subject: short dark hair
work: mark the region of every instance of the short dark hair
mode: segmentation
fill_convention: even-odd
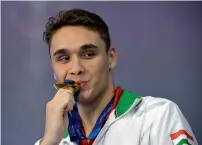
[[[75,8],[77,9],[72,9],[67,11],[65,10],[59,12],[56,17],[50,17],[46,25],[45,26],[45,30],[43,34],[43,38],[44,40],[48,45],[50,47],[52,37],[57,30],[64,26],[82,26],[88,29],[93,31],[98,32],[101,38],[105,42],[106,48],[107,53],[110,47],[111,43],[108,26],[107,25],[101,17],[94,13],[90,12],[86,10]]]

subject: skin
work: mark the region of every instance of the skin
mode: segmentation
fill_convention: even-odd
[[[62,82],[66,79],[70,79],[76,81],[81,81],[81,87],[80,92],[78,98],[78,106],[79,114],[82,120],[86,136],[88,136],[92,130],[98,118],[101,113],[113,96],[114,92],[114,87],[112,75],[111,71],[109,71],[110,67],[112,69],[116,66],[117,62],[117,54],[115,48],[111,47],[107,53],[106,51],[106,47],[104,42],[98,33],[81,26],[65,26],[56,31],[52,38],[51,43],[50,51],[52,66],[55,76],[56,82]],[[73,106],[75,102],[71,91],[66,89],[60,89],[53,98],[53,99],[48,102],[46,108],[46,124],[44,137],[40,145],[48,145],[59,144],[66,130],[67,130],[68,122],[67,112],[72,111]]]

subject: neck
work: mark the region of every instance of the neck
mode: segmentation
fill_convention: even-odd
[[[86,136],[88,136],[92,130],[98,118],[104,109],[112,98],[114,94],[114,88],[113,84],[109,86],[108,86],[106,91],[103,92],[105,93],[100,94],[99,97],[96,97],[96,100],[95,100],[89,104],[83,104],[79,103],[78,106],[79,113],[82,120],[82,124],[83,124],[85,130]]]

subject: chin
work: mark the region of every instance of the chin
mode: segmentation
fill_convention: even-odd
[[[93,97],[92,90],[93,89],[90,89],[86,90],[81,90],[78,97],[78,101],[82,103],[88,103],[92,101],[93,100],[92,95]]]

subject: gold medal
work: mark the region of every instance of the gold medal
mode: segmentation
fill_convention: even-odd
[[[53,85],[57,90],[61,89],[59,88],[68,89],[72,91],[73,93],[73,94],[77,92],[78,91],[80,87],[78,83],[72,82],[68,83],[56,83]]]

